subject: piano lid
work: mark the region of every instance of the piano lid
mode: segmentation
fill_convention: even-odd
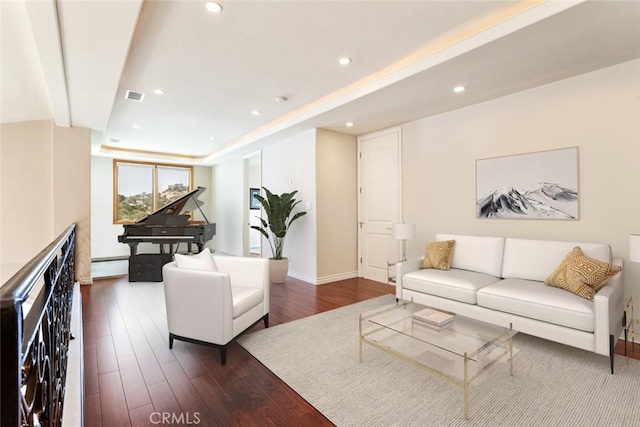
[[[184,195],[154,212],[140,219],[135,223],[144,223],[150,217],[158,215],[179,215],[186,211],[192,212],[204,204],[204,202],[198,200],[198,196],[203,193],[206,189],[205,187],[198,187],[198,188]]]

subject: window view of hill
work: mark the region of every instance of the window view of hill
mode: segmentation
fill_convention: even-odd
[[[127,196],[118,193],[118,219],[126,221],[136,221],[153,212],[153,193],[143,192],[143,193]],[[177,199],[189,191],[189,187],[181,183],[178,183],[170,185],[163,191],[158,194],[158,209]]]

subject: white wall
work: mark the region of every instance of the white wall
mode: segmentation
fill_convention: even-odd
[[[405,220],[417,222],[418,238],[407,242],[407,254],[413,258],[421,256],[427,243],[432,241],[436,232],[606,243],[612,246],[614,256],[625,258],[624,279],[627,293],[640,291],[640,266],[628,261],[628,234],[640,232],[640,106],[640,61],[632,61],[502,98],[403,125],[403,204]],[[579,146],[580,219],[576,221],[542,220],[475,219],[475,161],[479,159],[568,147]]]
[[[302,209],[306,210],[307,203],[311,204],[307,214],[293,224],[285,241],[284,256],[290,257],[289,275],[310,282],[314,282],[317,276],[316,205],[316,130],[312,129],[264,148],[262,154],[262,185],[274,193],[280,194],[286,192],[298,191],[294,198],[302,201],[296,208],[295,212]],[[263,257],[269,257],[273,256],[269,247],[269,242],[263,241]]]
[[[243,256],[243,242],[245,218],[245,198],[248,200],[248,193],[245,197],[244,165],[244,159],[237,159],[213,167],[213,184],[212,182],[214,216],[217,229],[214,246],[217,251],[237,256]]]
[[[114,257],[129,256],[129,246],[118,242],[117,236],[123,233],[123,228],[121,224],[113,224],[113,159],[105,157],[91,156],[91,202],[92,220],[91,224],[92,248],[92,257],[96,259]]]
[[[213,211],[212,207],[213,195],[213,189],[211,185],[212,179],[212,168],[210,167],[194,166],[193,171],[193,176],[194,188],[200,186],[207,189],[197,198],[204,204],[199,208],[203,211],[196,209],[193,216],[194,220],[199,221],[204,221],[205,217],[210,222],[216,222],[212,220]],[[204,246],[206,247],[212,248],[212,243],[215,239],[215,237]]]
[[[107,157],[91,156],[91,235],[92,255],[93,259],[107,258],[128,257],[130,253],[129,245],[118,242],[118,238],[124,231],[122,224],[113,224],[113,159]],[[213,190],[211,186],[211,167],[194,166],[194,187],[201,186],[208,189],[198,198],[204,203],[201,207],[210,222],[214,222],[212,204]],[[139,244],[138,253],[158,253],[158,245],[145,244]],[[202,219],[201,214],[197,211],[194,216],[197,221]],[[215,236],[206,246],[211,247],[216,238]],[[180,250],[187,250],[184,244],[180,246]]]
[[[318,129],[317,134],[316,148],[317,154],[317,201],[317,277],[319,284],[358,276],[357,249],[357,137],[326,130]]]

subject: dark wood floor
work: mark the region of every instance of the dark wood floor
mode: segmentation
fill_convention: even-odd
[[[162,303],[161,286],[129,282],[123,277],[95,281],[93,285],[82,287],[85,364],[85,422],[87,426],[147,426],[160,425],[161,417],[166,416],[166,424],[212,426],[321,426],[332,425],[328,420],[236,343],[229,347],[226,366],[220,366],[218,349],[175,341],[173,351],[168,348],[168,334]],[[269,325],[280,324],[385,294],[394,292],[394,287],[363,279],[352,279],[325,285],[316,286],[288,277],[285,284],[271,286]],[[255,329],[264,328],[261,322]]]
[[[226,366],[221,366],[217,349],[176,341],[173,350],[168,349],[166,320],[163,313],[161,286],[129,282],[124,278],[98,280],[91,286],[82,286],[85,354],[85,422],[87,426],[158,426],[164,413],[178,418],[165,418],[165,424],[215,426],[318,426],[332,425],[329,421],[236,343],[230,346]],[[395,291],[391,286],[363,279],[354,279],[318,286],[289,278],[284,285],[271,285],[270,324],[276,325]],[[628,356],[640,359],[640,344],[636,344],[635,352],[629,345]],[[616,346],[616,354],[624,354],[624,341]],[[261,322],[255,329],[263,328]]]

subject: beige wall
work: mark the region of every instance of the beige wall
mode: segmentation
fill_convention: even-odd
[[[316,201],[317,207],[317,279],[322,283],[358,276],[357,252],[357,183],[357,137],[326,130],[318,129],[316,147],[317,191]]]
[[[41,121],[0,124],[1,138],[0,149],[2,153],[2,174],[0,178],[2,219],[0,240],[2,248],[3,263],[26,262],[36,255],[53,240],[53,222],[51,214],[53,210],[53,199],[51,179],[52,173],[52,147],[51,140],[52,124],[50,120]]]
[[[90,138],[88,129],[78,128],[63,129],[57,127],[49,120],[41,121],[0,124],[1,151],[0,194],[2,216],[0,241],[3,265],[21,266],[35,256],[73,222],[78,223],[76,280],[90,279],[87,269],[91,255],[89,217],[89,162]],[[9,279],[3,270],[3,279]]]
[[[91,177],[90,130],[86,128],[65,128],[53,126],[52,133],[53,151],[53,169],[52,173],[53,193],[53,233],[55,237],[61,233],[72,223],[77,223],[76,234],[77,245],[76,254],[76,277],[82,283],[91,283]]]
[[[432,241],[436,232],[607,243],[612,246],[614,256],[625,258],[625,285],[627,293],[640,291],[640,270],[638,265],[628,261],[628,234],[640,232],[640,146],[639,102],[640,98],[640,60],[626,63],[448,113],[420,120],[403,125],[403,207],[405,220],[417,222],[418,238],[407,243],[407,254],[415,259],[421,255],[427,242]],[[568,147],[579,146],[580,219],[576,221],[544,220],[483,220],[475,218],[475,161],[479,159]]]

